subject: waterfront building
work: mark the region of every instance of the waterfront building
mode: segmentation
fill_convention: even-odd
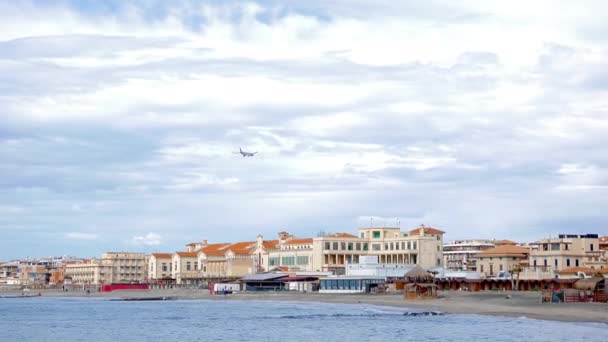
[[[377,255],[379,264],[417,264],[426,269],[441,267],[443,262],[442,249],[444,231],[422,225],[420,227],[407,231],[402,231],[398,228],[392,227],[372,228],[360,228],[357,236],[345,233],[333,234],[313,239],[313,269],[320,271],[331,271],[338,275],[345,275],[346,264],[359,263],[360,255]]]
[[[497,242],[501,243],[503,241],[477,240],[458,240],[449,242],[443,245],[444,268],[450,271],[477,271],[477,261],[475,257],[479,252],[495,247]]]
[[[199,262],[199,266],[202,278],[220,278],[224,276],[225,272],[225,248],[231,244],[228,243],[218,243],[214,244],[210,244],[204,247],[197,252],[197,257]]]
[[[547,269],[549,272],[554,273],[568,268],[577,267],[587,267],[591,269],[602,269],[608,267],[604,254],[604,251],[600,250],[600,241],[597,234],[586,234],[582,235],[570,234],[561,234],[556,238],[550,238],[541,240],[531,245],[530,256],[530,266],[532,269],[539,268]]]
[[[111,283],[110,277],[111,269],[109,266],[103,266],[100,259],[92,259],[94,260],[85,261],[81,263],[66,265],[64,280],[67,283],[75,285],[98,285]]]
[[[319,293],[340,293],[342,294],[371,292],[371,289],[379,285],[385,283],[386,279],[385,277],[375,277],[355,276],[351,277],[339,276],[334,277],[330,277],[322,279],[319,279]]]
[[[314,271],[313,266],[313,238],[294,238],[290,236],[290,238],[280,239],[279,242],[274,249],[270,250],[268,260],[268,268],[283,267],[287,271]]]
[[[8,262],[4,263],[0,263],[0,285],[12,285],[19,282],[19,268],[18,263],[14,262]]]
[[[476,255],[478,271],[483,277],[490,278],[509,278],[510,276],[509,272],[516,269],[521,269],[523,264],[524,265],[528,263],[529,249],[521,247],[506,244],[485,250]]]
[[[108,252],[102,254],[101,258],[82,263],[78,263],[66,265],[65,277],[70,279],[72,284],[88,284],[95,285],[117,283],[141,283],[147,281],[147,258],[144,253],[120,252]]]
[[[159,280],[166,279],[175,279],[172,276],[172,253],[152,253],[149,258],[148,263],[148,280],[155,282]]]
[[[39,285],[45,285],[48,281],[48,272],[44,266],[32,265],[19,265],[19,277],[20,285],[26,286]]]
[[[177,284],[194,284],[198,282],[197,280],[200,276],[198,270],[198,253],[193,251],[194,252],[177,252],[171,255],[171,278],[175,279]]]

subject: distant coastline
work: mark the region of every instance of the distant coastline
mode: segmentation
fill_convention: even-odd
[[[404,300],[401,294],[374,295],[370,294],[356,294],[344,295],[290,292],[244,292],[227,295],[211,295],[205,290],[183,289],[166,289],[162,290],[138,291],[118,291],[110,293],[93,293],[87,294],[79,291],[65,292],[54,290],[32,291],[26,295],[36,295],[40,293],[42,298],[47,297],[104,298],[139,298],[165,296],[185,300],[236,300],[312,302],[351,304],[362,304],[408,308],[415,310],[431,310],[454,314],[473,314],[512,317],[524,317],[528,318],[568,322],[591,322],[608,324],[608,305],[603,303],[551,304],[541,304],[539,298],[540,294],[536,292],[464,292],[448,291],[440,293],[440,298],[431,300]],[[19,295],[21,292],[0,292],[0,295]]]

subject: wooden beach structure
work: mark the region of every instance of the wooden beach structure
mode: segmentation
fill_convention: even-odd
[[[431,299],[437,297],[437,285],[434,284],[434,275],[426,271],[418,265],[404,274],[404,279],[395,281],[395,286],[396,290],[403,290],[404,295],[404,299],[410,300],[421,299]]]

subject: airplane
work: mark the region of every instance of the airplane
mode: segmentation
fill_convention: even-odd
[[[239,152],[232,152],[236,154],[240,154],[244,157],[252,157],[259,152],[255,151],[257,152],[248,152],[244,151],[240,148],[239,147]]]

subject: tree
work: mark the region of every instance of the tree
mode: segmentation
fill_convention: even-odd
[[[511,276],[512,288],[515,290],[517,290],[519,285],[519,276],[521,271],[522,273],[522,268],[518,265],[516,266],[514,266],[509,272],[509,273]],[[518,276],[516,277],[518,278],[514,279],[514,275]]]

